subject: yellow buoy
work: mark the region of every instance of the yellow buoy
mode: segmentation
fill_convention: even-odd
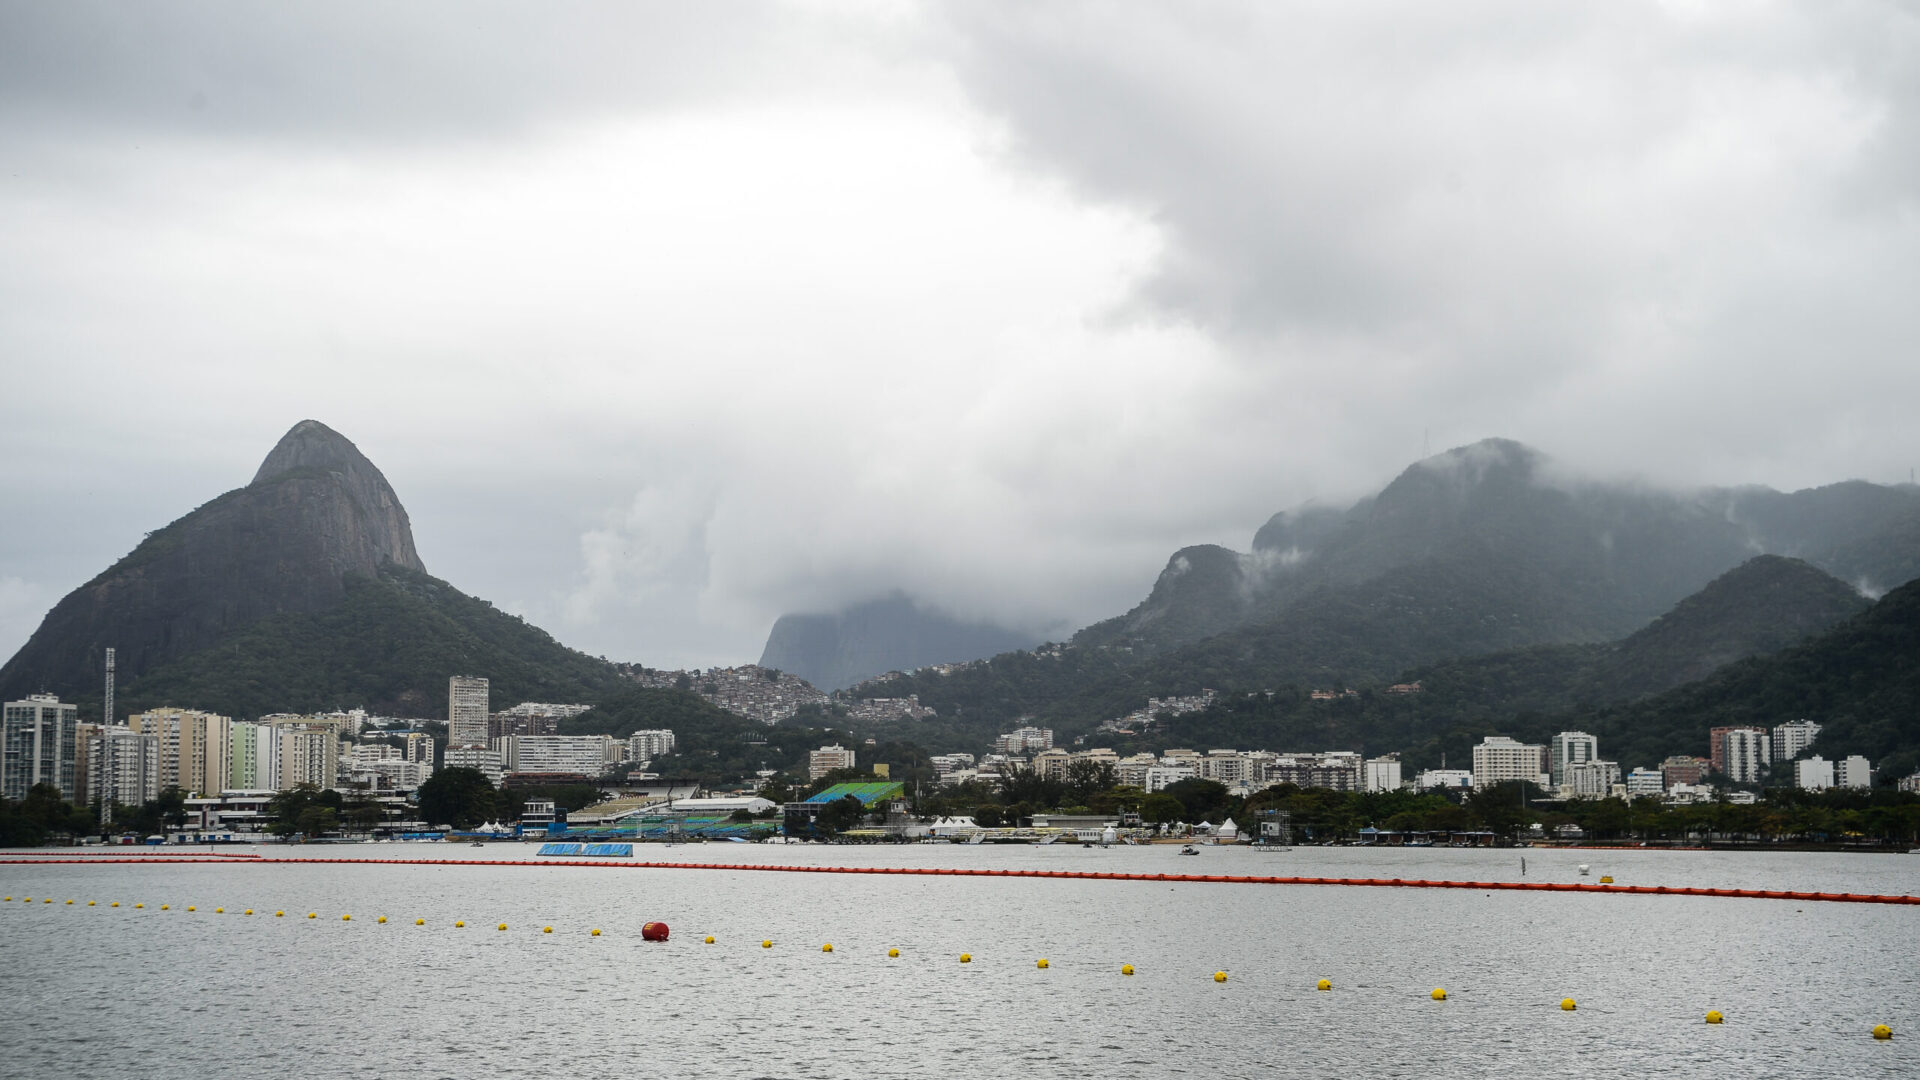
[[[253,909],[246,909],[242,914],[249,916],[253,914]]]
[[[457,920],[455,924],[454,924],[456,928],[464,928],[465,924],[463,920]]]
[[[136,903],[135,906],[137,908],[144,908],[144,903]]]
[[[704,943],[709,945],[715,943],[715,937],[709,935],[704,938]]]
[[[218,907],[215,909],[215,913],[224,913],[224,907]]]
[[[1614,878],[1610,875],[1602,875],[1599,880],[1601,884],[1610,884],[1614,883]]]
[[[92,901],[88,901],[87,906],[96,906],[96,902]]]
[[[307,918],[311,919],[317,919],[317,912],[310,912]]]
[[[351,921],[351,915],[349,914],[342,914],[342,921]]]
[[[972,958],[970,953],[962,953],[959,958],[959,963],[972,963]]]
[[[1891,1039],[1893,1034],[1892,1029],[1887,1024],[1880,1024],[1873,1028],[1871,1033],[1873,1038],[1877,1040],[1884,1040]]]
[[[1040,969],[1048,969],[1050,966],[1049,961],[1045,958],[1039,958],[1036,963],[1036,967]]]
[[[1332,985],[1329,979],[1321,978],[1316,985],[1316,989],[1320,991],[1329,991]]]
[[[276,910],[275,914],[275,918],[284,917],[284,910]]]
[[[170,910],[170,905],[166,904],[161,904],[161,910]]]
[[[553,927],[549,925],[543,928],[543,933],[547,934],[551,934],[553,931]]]
[[[74,900],[70,899],[65,902],[67,906],[74,904]]]
[[[49,898],[43,900],[43,904],[50,904],[54,902]]]
[[[834,951],[833,946],[830,942],[828,943],[823,943],[821,950],[824,953],[831,953]]]
[[[1216,971],[1213,976],[1213,980],[1217,983],[1225,983],[1228,979],[1228,974],[1224,971]]]
[[[417,926],[424,925],[424,918],[416,918],[415,925]]]
[[[1132,976],[1135,972],[1134,966],[1130,964],[1123,964],[1120,970],[1123,976]]]
[[[1723,1023],[1723,1016],[1718,1010],[1708,1011],[1705,1017],[1706,1024],[1717,1025]]]
[[[887,955],[891,958],[897,958],[900,954],[900,950],[896,947],[894,948],[890,948]]]
[[[771,949],[774,943],[770,940],[763,940],[762,945],[763,949]]]
[[[186,909],[190,912],[197,911],[197,907],[193,905],[189,905],[190,906]]]
[[[590,936],[601,936],[601,930],[597,928],[590,930]]]
[[[1560,1003],[1560,1008],[1564,1011],[1575,1011],[1576,1007],[1576,1003],[1574,999],[1570,998],[1564,998]]]
[[[1447,996],[1447,991],[1443,988],[1435,988],[1431,993],[1431,999],[1437,1001],[1446,1000]]]
[[[10,902],[14,899],[10,896],[6,896],[5,899],[8,902]]]
[[[120,906],[120,903],[116,901],[117,902],[111,902],[110,906],[116,908]]]
[[[383,924],[387,922],[387,918],[383,915],[376,918],[377,923]]]
[[[504,931],[508,929],[508,925],[504,922],[497,925],[499,926],[496,928],[500,931]]]

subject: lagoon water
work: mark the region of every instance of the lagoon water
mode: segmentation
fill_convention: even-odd
[[[1687,897],[1078,880],[795,874],[683,869],[380,865],[395,858],[534,859],[531,846],[392,845],[266,849],[263,865],[0,865],[0,952],[11,1000],[0,1020],[1,1075],[25,1077],[753,1077],[1408,1076],[1920,1076],[1920,907]],[[1190,859],[1170,848],[706,846],[641,847],[636,861],[1063,869],[1125,872],[1569,881],[1846,892],[1920,894],[1920,856],[1564,850],[1207,849]],[[368,866],[275,862],[296,854],[366,858]],[[670,943],[642,943],[639,926],[654,918],[672,925]],[[1877,1022],[1896,1029],[1890,1043],[1869,1038]]]

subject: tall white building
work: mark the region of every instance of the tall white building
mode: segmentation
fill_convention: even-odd
[[[1567,770],[1571,766],[1598,759],[1597,738],[1589,733],[1574,731],[1563,731],[1553,736],[1550,742],[1551,761],[1550,782],[1557,789],[1568,784]]]
[[[1834,785],[1834,764],[1818,754],[1795,762],[1794,769],[1796,787],[1805,790],[1826,790]]]
[[[72,802],[85,796],[75,790],[78,728],[77,705],[60,702],[57,696],[34,693],[23,699],[4,703],[0,727],[0,797],[15,800],[23,799],[33,786],[44,783],[58,788],[63,798]]]
[[[1364,778],[1363,789],[1368,792],[1395,791],[1402,787],[1402,765],[1398,754],[1389,754],[1366,760],[1364,766]]]
[[[161,757],[158,738],[154,735],[142,734],[124,726],[106,726],[89,743],[89,791],[85,794],[88,801],[101,799],[120,805],[137,806],[157,798],[160,788]]]
[[[1777,725],[1772,729],[1770,743],[1772,761],[1791,761],[1811,745],[1821,730],[1820,724],[1804,719]]]
[[[1872,771],[1868,759],[1860,755],[1851,755],[1834,763],[1834,771],[1835,787],[1863,789],[1871,787]]]
[[[1548,747],[1538,744],[1524,744],[1505,736],[1486,736],[1482,742],[1472,748],[1474,785],[1479,788],[1491,787],[1507,781],[1522,781],[1543,786],[1549,782]]]
[[[642,762],[673,753],[675,745],[674,731],[666,729],[644,729],[635,731],[628,739],[628,757],[630,761]]]
[[[1723,738],[1725,773],[1732,781],[1746,783],[1759,783],[1771,762],[1771,740],[1769,731],[1759,728],[1735,728],[1724,732]]]
[[[449,746],[488,746],[489,727],[490,685],[486,677],[452,676],[449,681]]]

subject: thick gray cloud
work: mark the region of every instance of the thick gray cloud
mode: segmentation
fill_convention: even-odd
[[[407,501],[428,568],[596,652],[663,665],[750,659],[779,612],[829,609],[901,588],[962,614],[1059,631],[1128,607],[1177,545],[1206,541],[1240,545],[1270,512],[1308,497],[1338,499],[1382,482],[1420,453],[1498,433],[1537,444],[1578,467],[1688,483],[1902,479],[1920,455],[1914,295],[1920,292],[1920,23],[1911,7],[1872,4],[1327,6],[801,5],[10,5],[0,9],[0,359],[13,418],[0,434],[0,499],[58,527],[0,538],[0,652],[22,640],[48,604],[168,519],[246,478],[281,430],[311,415],[355,438]]]

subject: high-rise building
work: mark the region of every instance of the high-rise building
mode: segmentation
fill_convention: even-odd
[[[1804,719],[1775,726],[1772,730],[1770,751],[1772,761],[1791,761],[1812,744],[1821,730],[1820,724]]]
[[[1805,790],[1823,790],[1834,786],[1834,763],[1817,754],[1794,762],[1795,787]]]
[[[1544,786],[1550,779],[1547,747],[1539,744],[1524,744],[1505,736],[1486,736],[1482,742],[1472,748],[1474,785],[1478,788],[1485,788],[1509,781],[1522,781]]]
[[[1563,731],[1553,736],[1550,742],[1551,761],[1550,772],[1550,783],[1557,789],[1568,784],[1567,770],[1569,766],[1598,759],[1597,738],[1589,733],[1574,731]]]
[[[1872,770],[1868,759],[1860,755],[1851,755],[1834,763],[1835,787],[1864,789],[1872,786]]]
[[[817,781],[828,773],[840,769],[851,769],[856,767],[856,752],[835,744],[822,747],[809,753],[809,781]]]
[[[161,756],[161,787],[172,786],[190,794],[216,796],[229,786],[231,721],[227,717],[198,710],[164,707],[129,716],[129,726],[135,731],[158,736]]]
[[[1368,792],[1394,791],[1399,790],[1402,785],[1402,764],[1397,753],[1365,760],[1364,790]]]
[[[229,769],[228,790],[278,790],[277,779],[278,766],[277,753],[279,732],[284,729],[268,724],[234,723],[229,726]]]
[[[1603,798],[1611,795],[1613,785],[1620,783],[1621,772],[1617,762],[1599,760],[1590,760],[1569,764],[1566,769],[1563,790],[1572,798]]]
[[[275,790],[290,790],[303,784],[311,784],[323,790],[336,788],[339,758],[339,739],[333,729],[326,727],[305,728],[284,726],[278,733],[278,783]]]
[[[489,740],[489,679],[480,677],[452,676],[449,682],[449,746],[470,746],[487,747]]]
[[[1766,729],[1757,727],[1730,727],[1714,729],[1717,734],[1713,747],[1719,770],[1733,781],[1743,783],[1759,783],[1771,762],[1771,735]]]
[[[0,706],[4,719],[0,726],[0,742],[5,757],[0,758],[0,797],[16,800],[24,798],[33,786],[45,783],[57,788],[68,802],[84,798],[84,793],[75,791],[75,759],[77,751],[77,705],[61,703],[56,695],[35,694]]]
[[[628,760],[638,762],[644,762],[673,753],[675,746],[675,736],[673,731],[666,729],[645,729],[636,731],[628,738]]]
[[[152,734],[142,734],[126,726],[106,726],[89,744],[89,780],[88,801],[99,799],[111,805],[138,806],[157,798],[161,787],[161,758],[159,737]]]
[[[89,794],[93,789],[91,774],[92,743],[98,739],[103,729],[102,725],[82,722],[75,725],[76,744],[73,801],[79,803],[90,801]]]
[[[430,734],[423,732],[411,732],[405,738],[404,759],[410,763],[425,764],[430,770],[434,764],[434,741]]]

